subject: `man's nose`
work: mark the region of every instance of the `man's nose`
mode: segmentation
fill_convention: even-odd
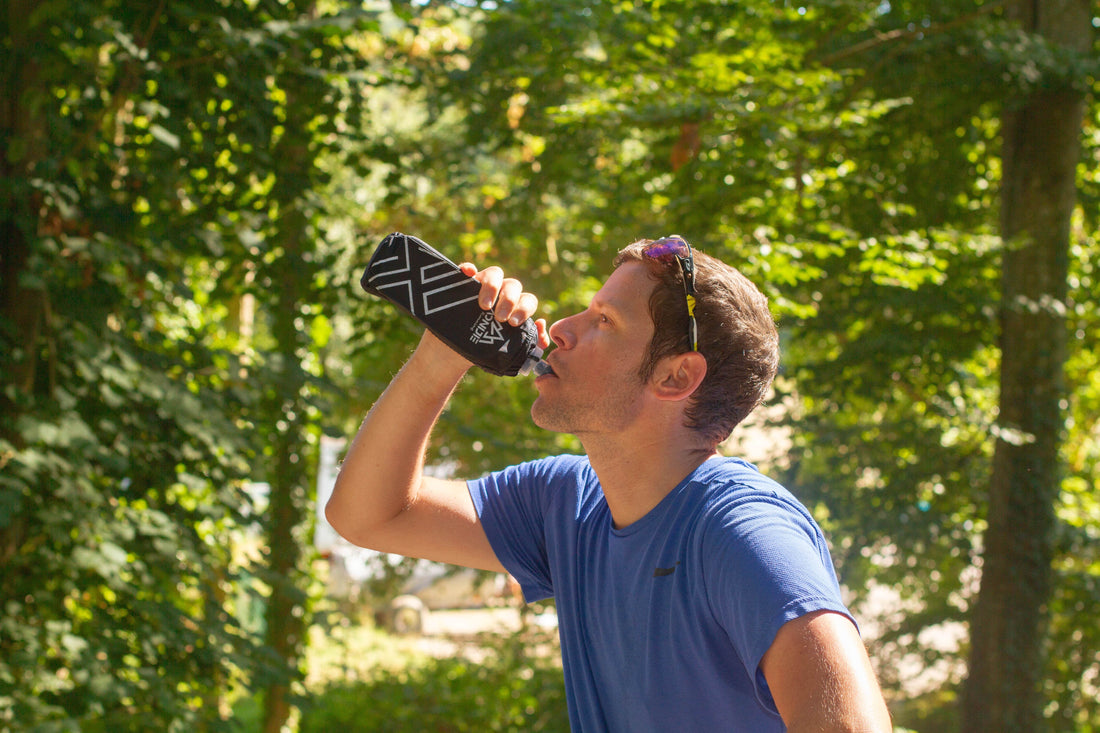
[[[548,335],[553,343],[559,348],[571,348],[575,343],[575,338],[572,330],[571,323],[574,316],[570,316],[553,323],[548,330]]]

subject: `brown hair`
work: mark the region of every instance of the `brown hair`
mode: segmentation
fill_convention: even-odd
[[[700,352],[707,361],[707,374],[694,394],[686,415],[686,424],[715,446],[727,438],[735,426],[764,400],[778,368],[779,354],[777,329],[765,297],[754,284],[736,269],[709,255],[693,250],[695,267],[696,317]],[[639,240],[622,249],[614,260],[615,268],[628,261],[638,261],[645,264],[656,284],[649,301],[650,314],[654,324],[654,334],[638,371],[643,382],[651,377],[660,359],[691,350],[688,334],[688,316],[682,272],[678,266],[643,256],[642,250],[651,240]]]

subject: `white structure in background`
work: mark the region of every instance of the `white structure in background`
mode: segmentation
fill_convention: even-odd
[[[316,524],[314,536],[314,543],[318,551],[324,556],[328,556],[339,546],[351,547],[350,543],[343,540],[328,522],[325,516],[325,505],[332,494],[339,469],[338,460],[347,442],[344,438],[331,437],[322,435],[320,442],[320,453],[316,489]]]
[[[319,553],[329,561],[329,592],[338,597],[357,597],[359,585],[369,576],[367,558],[376,553],[354,545],[343,539],[329,523],[325,516],[325,506],[332,494],[339,469],[339,460],[347,443],[346,438],[321,436],[316,489],[316,519],[314,535],[314,544]]]
[[[375,609],[383,624],[400,632],[416,632],[421,630],[428,609],[480,607],[505,596],[504,576],[490,577],[470,569],[460,569],[428,561],[419,561],[397,597],[385,601],[383,605]],[[361,586],[379,566],[379,553],[355,545],[343,539],[326,520],[324,508],[333,491],[339,468],[339,460],[347,444],[346,439],[322,436],[316,486],[316,517],[314,544],[319,553],[329,561],[328,593],[333,596],[359,602]],[[432,475],[448,475],[454,467],[445,465],[424,469]],[[400,556],[387,556],[391,563],[401,562]]]

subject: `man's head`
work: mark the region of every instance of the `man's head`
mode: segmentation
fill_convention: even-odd
[[[745,276],[727,264],[696,250],[693,254],[694,266],[695,314],[698,336],[698,349],[707,361],[707,374],[694,394],[686,414],[687,426],[715,445],[727,438],[735,426],[763,401],[778,368],[778,334],[765,297]],[[661,359],[690,351],[688,303],[682,269],[673,257],[650,258],[643,251],[653,240],[640,240],[621,250],[615,260],[616,268],[627,262],[643,262],[656,283],[648,304],[655,332],[640,366],[640,378],[647,381]]]

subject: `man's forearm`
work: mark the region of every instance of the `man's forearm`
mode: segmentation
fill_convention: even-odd
[[[470,365],[427,332],[417,349],[367,415],[349,449],[326,507],[326,518],[341,535],[357,544],[368,545],[371,529],[397,516],[414,502],[422,477],[423,460],[430,433],[453,391]]]

